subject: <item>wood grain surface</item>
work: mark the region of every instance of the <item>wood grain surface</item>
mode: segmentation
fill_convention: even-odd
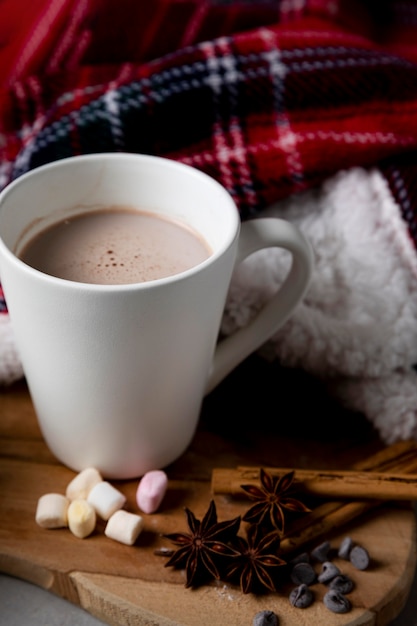
[[[185,589],[183,572],[164,567],[165,558],[153,554],[156,547],[173,547],[160,535],[175,531],[187,531],[183,506],[191,508],[199,519],[203,516],[213,496],[216,502],[219,521],[240,514],[248,507],[242,500],[229,495],[212,495],[211,490],[212,470],[217,467],[232,468],[244,465],[332,469],[345,470],[385,447],[362,416],[344,412],[328,398],[318,383],[299,373],[283,371],[255,357],[245,363],[205,400],[199,426],[189,450],[168,469],[169,489],[160,510],[154,515],[145,515],[145,526],[134,547],[124,546],[104,536],[104,522],[99,522],[93,535],[83,540],[77,539],[67,529],[43,530],[35,524],[36,503],[40,496],[51,491],[62,493],[75,474],[56,460],[44,444],[26,386],[22,382],[0,391],[0,570],[32,582],[81,606],[95,616],[112,625],[165,626],[251,626],[256,612],[266,609],[277,612],[280,626],[342,625],[347,624],[384,626],[399,614],[408,596],[416,564],[416,533],[414,512],[408,502],[380,506],[327,536],[336,548],[347,534],[368,550],[372,558],[371,568],[358,571],[348,562],[336,559],[335,563],[355,580],[355,589],[350,595],[353,611],[343,615],[332,614],[321,601],[326,588],[318,584],[312,585],[316,600],[310,608],[303,610],[292,607],[287,599],[291,586],[285,585],[277,594],[245,595],[236,587],[218,581],[195,590]],[[135,494],[138,481],[113,482],[127,497],[127,509],[136,513]]]

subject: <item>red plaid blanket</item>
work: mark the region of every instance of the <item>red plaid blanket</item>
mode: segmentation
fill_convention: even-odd
[[[0,188],[26,171],[47,162],[76,154],[107,151],[124,151],[157,154],[185,162],[210,174],[228,189],[238,205],[243,220],[258,215],[275,201],[296,198],[306,190],[317,189],[334,175],[357,167],[378,172],[384,181],[407,232],[413,252],[417,241],[417,8],[415,0],[245,0],[154,0],[146,4],[132,0],[60,0],[7,0],[0,5],[0,39],[5,42],[0,54]],[[7,305],[0,291],[0,304],[7,318]],[[400,367],[408,370],[413,365],[409,357]]]
[[[27,3],[11,0],[0,7],[1,27],[10,43],[0,57],[1,123],[1,185],[39,164],[75,154],[102,151],[127,151],[160,154],[189,163],[218,179],[233,195],[245,219],[278,198],[315,186],[334,172],[355,165],[379,165],[389,179],[398,200],[411,193],[417,141],[417,46],[411,18],[417,19],[415,2],[365,2],[326,0],[240,0],[155,0],[151,3],[104,0],[38,0]],[[401,202],[406,220],[408,203]]]

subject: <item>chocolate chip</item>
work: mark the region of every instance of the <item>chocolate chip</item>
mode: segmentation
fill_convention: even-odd
[[[264,610],[257,613],[254,618],[253,622],[253,626],[278,626],[278,618],[276,614],[272,611]]]
[[[335,577],[341,573],[339,568],[331,562],[327,561],[322,564],[322,570],[318,577],[318,582],[323,583],[327,583],[331,581]]]
[[[307,552],[303,552],[292,559],[289,563],[290,566],[294,566],[299,563],[309,563],[310,561],[310,557],[308,553]]]
[[[350,552],[349,557],[351,562],[353,566],[360,570],[364,570],[367,569],[370,563],[370,558],[368,553],[366,549],[360,546],[355,546]]]
[[[339,548],[338,552],[338,556],[343,559],[345,560],[349,560],[349,558],[350,552],[353,546],[353,542],[351,538],[349,537],[345,537],[342,542]]]
[[[333,612],[338,613],[345,613],[351,611],[351,604],[348,598],[347,598],[341,593],[337,591],[333,590],[329,590],[323,597],[323,602],[326,607]]]
[[[297,587],[291,591],[289,598],[291,605],[297,608],[306,608],[312,604],[314,597],[312,592],[306,584],[302,584]]]
[[[328,556],[330,551],[331,545],[329,541],[325,541],[312,550],[311,554],[314,559],[322,563],[328,560]]]
[[[347,576],[343,574],[339,574],[332,579],[329,584],[330,588],[343,594],[349,593],[353,590],[354,584],[352,580]]]
[[[316,574],[311,564],[302,562],[297,564],[292,568],[290,576],[292,582],[298,585],[303,584],[309,585],[316,581]]]

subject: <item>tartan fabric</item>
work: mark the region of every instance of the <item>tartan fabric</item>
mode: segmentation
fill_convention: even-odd
[[[388,181],[415,246],[417,242],[417,45],[414,41],[417,13],[416,2],[382,0],[378,3],[336,0],[259,0],[235,2],[224,0],[155,0],[151,3],[103,0],[34,0],[30,12],[23,11],[23,2],[8,0],[0,6],[0,24],[10,42],[0,59],[0,187],[40,164],[76,154],[107,151],[124,151],[157,154],[193,165],[219,180],[233,195],[243,220],[256,215],[272,202],[314,187],[336,172],[354,166],[378,166]],[[0,310],[8,311],[0,292]]]

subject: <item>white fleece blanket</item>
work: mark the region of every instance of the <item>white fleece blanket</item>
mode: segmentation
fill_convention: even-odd
[[[412,366],[417,362],[417,258],[405,224],[386,184],[379,172],[354,169],[339,173],[324,184],[321,189],[276,204],[267,211],[268,215],[278,216],[296,223],[311,242],[315,255],[315,268],[311,285],[304,299],[292,316],[267,345],[267,350],[285,366],[302,368],[325,381],[330,392],[349,408],[365,413],[386,443],[417,436],[417,376]],[[273,249],[257,253],[243,263],[236,273],[231,287],[222,329],[227,334],[247,323],[282,280],[289,262],[287,253]]]
[[[275,204],[265,214],[278,216],[296,223],[310,241],[315,254],[315,266],[311,285],[305,297],[292,316],[261,351],[270,358],[277,358],[283,366],[302,368],[324,381],[328,389],[344,406],[365,413],[386,443],[417,436],[417,375],[413,368],[417,361],[417,257],[403,221],[383,177],[377,172],[357,168],[336,174],[319,189]],[[221,329],[226,335],[246,324],[280,284],[289,267],[288,253],[271,248],[253,255],[238,268],[233,278]],[[23,376],[8,315],[4,314],[0,316],[0,383],[9,384]]]

